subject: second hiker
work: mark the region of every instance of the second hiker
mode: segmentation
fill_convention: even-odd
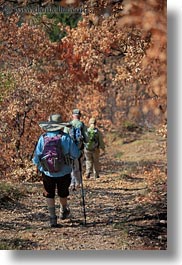
[[[64,132],[69,133],[71,137],[77,145],[79,149],[80,149],[82,154],[79,158],[79,159],[74,160],[74,163],[73,168],[71,174],[71,182],[70,189],[73,190],[78,189],[76,188],[80,187],[82,178],[81,174],[82,174],[83,155],[84,149],[84,143],[88,142],[87,141],[87,133],[86,135],[87,128],[84,123],[80,120],[81,118],[81,113],[79,109],[73,109],[72,116],[73,120],[69,123],[72,125],[72,128],[66,128],[65,127]]]

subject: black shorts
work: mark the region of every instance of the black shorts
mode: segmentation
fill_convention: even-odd
[[[68,174],[62,177],[50,177],[46,175],[44,173],[42,174],[43,178],[44,191],[43,196],[49,198],[54,198],[55,196],[56,189],[57,189],[57,193],[59,197],[64,198],[68,196],[69,194],[69,188],[71,181],[71,174]]]

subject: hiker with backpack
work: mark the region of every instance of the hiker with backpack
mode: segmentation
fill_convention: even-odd
[[[74,163],[73,168],[71,174],[71,183],[70,188],[71,190],[75,190],[81,186],[82,178],[81,174],[82,174],[83,157],[84,149],[84,143],[86,143],[87,139],[87,133],[86,135],[87,129],[87,128],[85,124],[81,120],[81,113],[79,109],[73,109],[72,114],[72,121],[70,122],[71,128],[67,128],[65,127],[64,131],[68,133],[74,141],[80,150],[81,151],[81,155],[79,159],[74,160]]]
[[[62,122],[61,115],[57,114],[51,114],[47,122],[40,122],[39,125],[46,132],[42,134],[39,138],[36,146],[34,155],[33,162],[37,167],[42,174],[44,190],[43,196],[46,197],[47,204],[50,217],[50,227],[57,227],[57,218],[55,204],[55,195],[56,189],[60,200],[60,218],[64,220],[69,216],[70,212],[67,201],[67,197],[69,196],[69,188],[71,181],[72,162],[74,159],[78,159],[81,153],[79,149],[69,135],[63,132],[63,130],[68,124]]]
[[[93,172],[95,178],[99,178],[100,164],[99,160],[100,156],[100,149],[102,149],[104,153],[105,151],[105,145],[103,139],[103,137],[100,131],[96,126],[96,119],[94,118],[90,118],[89,123],[89,127],[87,131],[87,141],[88,141],[85,145],[84,152],[86,160],[86,177],[88,180]]]

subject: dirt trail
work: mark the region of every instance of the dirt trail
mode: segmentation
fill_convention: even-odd
[[[122,250],[137,249],[166,249],[167,241],[166,234],[167,236],[166,183],[166,157],[161,151],[164,140],[160,137],[151,132],[144,135],[138,139],[129,143],[121,144],[121,139],[110,139],[107,154],[101,157],[102,173],[100,179],[83,180],[85,194],[85,198],[87,221],[87,226],[83,225],[84,219],[83,210],[80,190],[70,192],[69,203],[71,210],[71,218],[63,221],[59,220],[60,228],[49,228],[48,223],[48,214],[45,202],[45,198],[42,195],[42,184],[39,182],[22,184],[27,192],[25,196],[18,202],[10,202],[9,205],[1,209],[1,217],[0,234],[1,244],[6,245],[8,249],[59,250],[101,250],[118,249]],[[57,214],[59,211],[58,198],[56,198],[57,206]],[[158,178],[153,177],[157,172]]]

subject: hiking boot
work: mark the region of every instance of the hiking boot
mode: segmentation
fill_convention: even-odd
[[[60,211],[60,217],[63,221],[64,220],[69,217],[70,213],[70,209],[66,208],[65,209]]]
[[[50,226],[53,227],[57,227],[58,226],[57,221],[57,216],[52,216],[54,217],[50,217]]]

